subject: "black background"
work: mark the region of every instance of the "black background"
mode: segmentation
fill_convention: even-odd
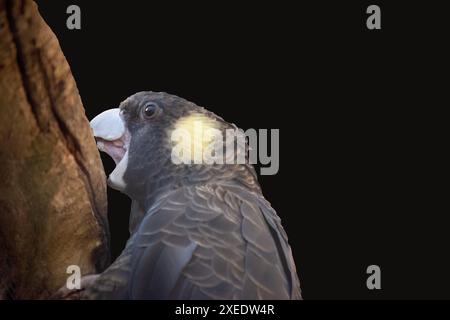
[[[436,185],[428,180],[434,173],[422,159],[427,158],[425,134],[430,112],[441,90],[435,82],[442,75],[443,65],[439,63],[448,35],[444,33],[445,21],[437,16],[445,10],[431,2],[413,4],[409,1],[374,2],[382,9],[382,30],[370,31],[366,28],[366,8],[372,2],[340,1],[281,2],[225,2],[199,1],[186,3],[143,1],[43,1],[38,1],[40,12],[57,36],[73,72],[89,119],[104,110],[116,106],[129,95],[142,90],[163,91],[178,95],[205,107],[242,128],[280,128],[280,170],[276,176],[259,176],[264,194],[281,217],[292,247],[305,299],[449,298],[448,224],[443,218],[450,212],[438,206],[436,199],[443,195],[443,190],[428,194]],[[120,253],[128,236],[129,198],[109,188],[108,194],[112,252],[114,257]],[[82,30],[66,29],[66,7],[71,4],[80,5],[82,13]],[[366,267],[372,264],[381,266],[381,290],[366,289]],[[102,155],[107,174],[113,170],[113,161]]]

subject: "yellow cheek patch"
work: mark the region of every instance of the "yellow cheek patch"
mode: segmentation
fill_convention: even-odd
[[[200,164],[203,162],[203,154],[211,145],[221,133],[219,129],[219,123],[214,119],[210,118],[203,114],[199,113],[195,113],[188,116],[181,118],[176,122],[174,127],[170,134],[172,145],[172,161],[177,164],[193,164],[191,163]]]

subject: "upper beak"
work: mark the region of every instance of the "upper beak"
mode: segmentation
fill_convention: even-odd
[[[93,119],[91,120],[90,125],[96,138],[100,138],[107,141],[113,141],[118,139],[122,137],[125,133],[125,128],[124,123],[120,116],[120,108],[113,108],[105,111],[98,115]]]

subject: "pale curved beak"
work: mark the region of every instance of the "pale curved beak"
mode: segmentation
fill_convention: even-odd
[[[128,162],[128,152],[130,141],[130,135],[120,114],[120,109],[118,108],[107,110],[96,116],[90,123],[95,138],[97,142],[98,149],[108,154],[116,162],[116,167],[110,175],[108,179],[108,184],[112,187],[118,190],[124,190],[126,184],[123,179],[124,174],[127,168]]]
[[[120,116],[120,108],[115,108],[104,111],[91,120],[90,125],[93,131],[95,137],[100,138],[104,140],[111,141],[116,140],[122,137],[125,133],[125,127],[123,121]]]

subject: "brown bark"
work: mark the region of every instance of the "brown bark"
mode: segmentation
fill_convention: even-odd
[[[74,79],[56,38],[40,16],[35,3],[30,0],[0,0],[0,298],[47,298],[65,283],[68,276],[65,269],[70,265],[78,265],[83,275],[101,271],[108,262],[108,232],[106,218],[106,188],[104,171]]]

